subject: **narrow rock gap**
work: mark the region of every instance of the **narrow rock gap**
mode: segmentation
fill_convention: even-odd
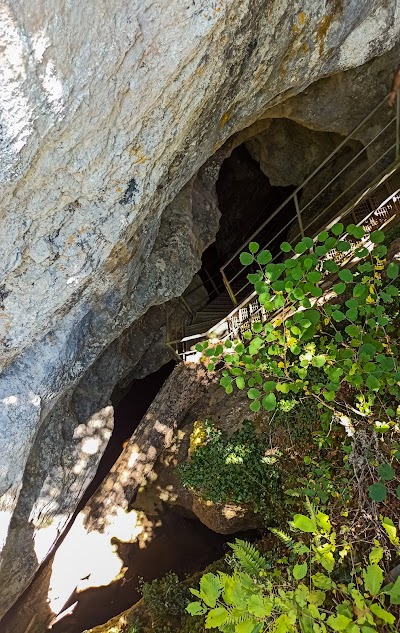
[[[115,405],[114,416],[114,429],[107,446],[99,463],[95,476],[85,492],[76,511],[76,514],[81,511],[113,466],[123,449],[124,444],[131,436],[137,427],[150,404],[175,366],[175,362],[171,361],[155,372],[142,379],[133,381],[120,401]]]

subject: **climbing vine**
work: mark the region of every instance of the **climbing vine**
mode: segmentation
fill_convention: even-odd
[[[322,231],[315,240],[305,237],[293,247],[285,241],[280,245],[283,261],[275,263],[269,250],[260,250],[258,243],[250,242],[249,251],[240,255],[241,264],[249,267],[248,279],[253,286],[262,309],[258,320],[252,319],[251,326],[242,329],[239,339],[215,344],[206,341],[196,346],[211,372],[223,364],[220,382],[229,395],[234,389],[247,390],[251,410],[274,412],[281,394],[302,395],[315,399],[328,418],[335,412],[342,417],[345,425],[351,423],[347,415],[370,419],[379,424],[394,424],[399,416],[400,372],[398,363],[399,349],[399,265],[394,262],[386,263],[387,248],[383,243],[385,236],[381,230],[373,231],[367,240],[363,227],[352,224],[345,229],[340,222],[327,231]],[[348,259],[347,267],[342,267],[334,260],[338,257]],[[362,239],[362,245],[355,246]]]

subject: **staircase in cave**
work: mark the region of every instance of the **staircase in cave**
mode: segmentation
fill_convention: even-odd
[[[205,333],[213,328],[231,312],[235,309],[232,304],[232,300],[227,290],[225,289],[202,309],[195,314],[192,321],[185,329],[185,335],[189,336],[201,333]],[[234,284],[235,293],[239,300],[239,302],[245,299],[248,293],[247,290],[240,290],[240,282]]]
[[[257,321],[265,321],[268,317],[247,280],[249,268],[241,265],[239,259],[240,252],[247,249],[251,241],[257,241],[262,249],[269,248],[276,262],[282,255],[278,245],[287,239],[293,245],[305,235],[312,237],[340,221],[346,226],[351,223],[362,226],[368,234],[360,241],[353,241],[351,253],[328,253],[326,258],[334,258],[339,265],[349,264],[355,249],[368,240],[369,233],[377,229],[385,230],[400,221],[400,94],[398,94],[395,116],[388,108],[386,98],[375,107],[338,146],[290,195],[246,240],[219,270],[225,288],[212,299],[192,317],[190,324],[185,325],[183,337],[167,327],[167,343],[179,359],[188,360],[197,353],[194,348],[196,343],[209,339],[225,340],[238,338]],[[318,192],[306,203],[302,204],[302,194],[306,186],[315,178],[320,176],[323,169],[337,154],[346,143],[366,124],[370,125],[375,134],[356,155],[327,182],[319,186]],[[339,183],[340,193],[327,201],[326,196],[336,189]],[[344,173],[345,179],[337,181]]]

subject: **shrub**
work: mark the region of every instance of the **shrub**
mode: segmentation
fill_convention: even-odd
[[[164,577],[148,582],[142,583],[141,590],[146,608],[155,619],[164,619],[170,617],[181,616],[184,612],[189,600],[189,594],[187,588],[181,584],[176,574],[169,572]]]
[[[356,544],[349,543],[345,538],[346,530],[342,528],[339,534],[334,530],[328,515],[317,511],[308,503],[309,515],[296,514],[291,524],[293,529],[304,534],[304,538],[295,540],[287,534],[277,533],[289,549],[295,564],[287,567],[288,559],[282,559],[272,571],[267,560],[252,545],[238,539],[231,546],[233,550],[233,573],[203,574],[199,589],[190,589],[197,600],[188,604],[187,611],[193,616],[206,616],[205,628],[216,628],[223,633],[259,633],[272,631],[276,633],[326,633],[330,632],[361,633],[394,632],[397,628],[400,600],[400,577],[393,583],[385,584],[382,563],[384,549],[376,540],[366,553],[358,551]],[[396,529],[390,521],[391,543],[397,537]]]
[[[179,469],[181,480],[184,486],[195,490],[202,498],[218,503],[232,502],[239,503],[251,503],[256,511],[267,515],[270,509],[272,500],[280,489],[279,482],[279,477],[276,467],[277,455],[266,456],[266,439],[257,435],[251,422],[245,421],[240,429],[228,437],[220,430],[207,421],[205,425],[206,437],[203,444],[194,451],[189,461],[181,465]]]

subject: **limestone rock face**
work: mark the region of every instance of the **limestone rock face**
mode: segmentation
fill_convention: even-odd
[[[41,557],[31,553],[35,514],[30,513],[42,491],[41,479],[59,496],[64,496],[63,474],[76,459],[65,448],[80,426],[97,429],[97,453],[89,454],[74,493],[64,500],[63,513],[70,516],[99,459],[112,424],[112,412],[98,398],[86,406],[91,415],[82,421],[69,412],[72,394],[102,353],[149,308],[181,295],[200,265],[201,252],[214,238],[219,217],[213,189],[221,156],[199,170],[226,140],[264,115],[267,109],[291,98],[319,79],[359,66],[393,47],[399,36],[400,8],[396,0],[346,0],[341,3],[307,1],[303,3],[258,0],[170,1],[167,6],[157,0],[124,0],[83,2],[4,0],[0,9],[2,52],[0,106],[1,187],[0,242],[0,549],[1,615],[18,596]],[[15,543],[30,554],[10,578],[7,568]],[[48,440],[48,469],[35,484],[38,449],[43,450]],[[386,92],[393,68],[388,68],[379,87],[381,97]],[[46,479],[63,453],[67,456],[56,476]],[[346,105],[354,117],[354,102]]]

